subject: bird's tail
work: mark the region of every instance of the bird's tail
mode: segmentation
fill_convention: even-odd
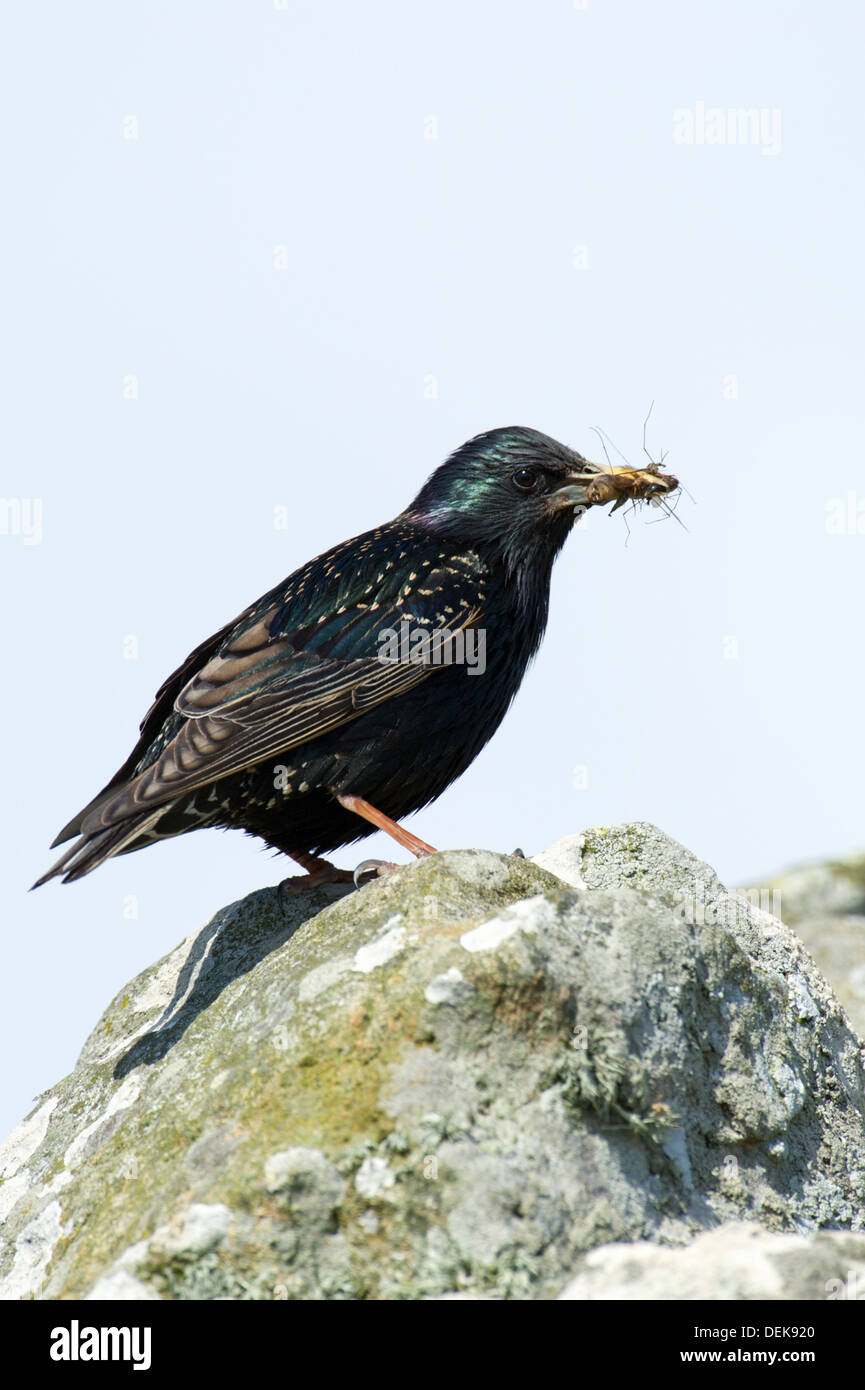
[[[34,889],[61,875],[64,883],[72,882],[83,877],[111,857],[138,849],[160,837],[149,832],[169,808],[161,805],[156,811],[149,811],[130,818],[117,825],[90,833],[85,833],[32,885]]]

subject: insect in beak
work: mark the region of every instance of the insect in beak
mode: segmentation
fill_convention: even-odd
[[[629,500],[659,502],[662,497],[675,491],[679,486],[678,478],[660,472],[663,465],[659,462],[652,462],[643,469],[635,469],[628,467],[616,467],[609,462],[586,464],[592,470],[570,475],[568,491],[581,492],[585,505],[601,505],[614,501],[611,514]]]
[[[590,503],[602,505],[614,499],[611,514],[629,500],[641,501],[645,500],[656,501],[661,497],[676,490],[679,486],[678,478],[661,473],[662,464],[653,462],[643,469],[617,468],[610,464],[600,465],[600,475],[591,481],[587,490]]]

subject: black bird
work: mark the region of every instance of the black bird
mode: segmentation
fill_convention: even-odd
[[[546,629],[552,563],[580,511],[595,503],[669,494],[678,484],[654,465],[643,473],[590,463],[575,451],[532,429],[509,426],[467,441],[434,472],[409,507],[389,523],[340,544],[302,567],[196,648],[160,689],[131,755],[103,790],[61,831],[53,845],[78,839],[33,887],[61,874],[65,883],[82,877],[107,859],[201,827],[241,828],[288,855],[308,872],[303,885],[352,878],[318,857],[383,828],[418,857],[433,850],[395,822],[437,798],[470,764],[497,729]]]

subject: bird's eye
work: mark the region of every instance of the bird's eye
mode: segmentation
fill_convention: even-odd
[[[526,493],[531,492],[535,487],[540,477],[540,473],[538,469],[531,467],[523,467],[516,470],[512,476],[512,480],[516,488],[520,491]]]

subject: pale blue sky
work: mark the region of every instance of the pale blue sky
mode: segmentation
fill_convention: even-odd
[[[598,423],[632,459],[640,456],[642,417],[655,399],[648,441],[692,491],[678,509],[688,531],[647,511],[629,522],[595,513],[572,538],[556,569],[548,638],[505,725],[464,779],[410,825],[434,845],[536,850],[584,826],[638,818],[654,821],[735,881],[862,845],[862,598],[865,526],[861,449],[863,360],[861,16],[849,4],[614,2],[347,3],[47,3],[10,15],[3,62],[5,383],[2,496],[41,504],[43,533],[30,545],[7,507],[2,535],[5,920],[0,1131],[26,1113],[32,1096],[71,1069],[81,1042],[116,989],[221,906],[290,870],[241,834],[200,833],[108,864],[78,885],[23,891],[50,861],[49,840],[125,758],[156,687],[187,651],[314,552],[397,513],[436,464],[469,435],[501,424],[530,424],[594,455]],[[772,141],[679,144],[673,132],[740,106],[762,112]],[[853,493],[839,534],[827,530],[832,501]],[[347,866],[383,847],[373,841],[335,857]]]

